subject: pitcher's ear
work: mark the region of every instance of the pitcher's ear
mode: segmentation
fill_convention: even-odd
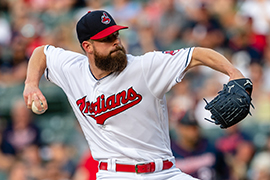
[[[81,45],[84,51],[90,54],[94,53],[93,52],[93,43],[88,41],[83,41]]]

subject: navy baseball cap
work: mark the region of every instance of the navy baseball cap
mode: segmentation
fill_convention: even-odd
[[[82,43],[83,41],[91,39],[91,40],[95,40],[103,38],[119,30],[128,28],[127,26],[123,26],[117,25],[111,15],[107,12],[103,10],[98,10],[94,11],[88,11],[88,13],[83,16],[78,22],[76,27],[77,35],[79,42]]]
[[[192,110],[188,110],[183,117],[178,119],[178,123],[183,125],[192,126],[198,126],[198,122],[196,118],[195,119],[195,115],[193,111]]]

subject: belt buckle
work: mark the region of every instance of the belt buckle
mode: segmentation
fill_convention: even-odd
[[[150,173],[155,171],[156,170],[152,168],[155,167],[155,163],[153,162],[149,162],[151,163],[144,163],[136,164],[135,167],[135,172],[138,174],[146,173]],[[141,166],[139,165],[144,165],[145,166],[144,169],[145,167],[145,172],[139,172],[139,170],[138,166]]]
[[[135,172],[138,174],[144,173],[142,172],[138,172],[138,165],[145,165],[145,163],[139,163],[141,164],[136,164],[135,167]]]

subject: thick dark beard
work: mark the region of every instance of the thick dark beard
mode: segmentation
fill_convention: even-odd
[[[94,51],[95,65],[101,70],[109,72],[114,72],[119,73],[123,71],[127,65],[127,60],[126,51],[124,47],[120,47],[118,46],[115,50],[109,53],[109,55],[105,56],[101,55],[94,49]],[[113,56],[112,55],[113,52],[115,52]]]

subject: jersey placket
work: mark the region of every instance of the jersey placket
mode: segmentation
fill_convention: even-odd
[[[91,97],[91,98],[94,102],[100,94],[99,88],[100,86],[100,81],[97,81],[94,86],[93,89],[93,93]]]
[[[100,95],[101,97],[101,91],[99,90],[101,85],[101,81],[99,80],[95,83],[94,87],[94,91],[92,92],[94,92],[92,97],[95,102]],[[100,127],[104,129],[106,126],[104,123],[103,125],[99,125]]]

